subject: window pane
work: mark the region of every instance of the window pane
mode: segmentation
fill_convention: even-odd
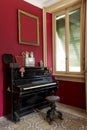
[[[69,51],[69,71],[72,72],[80,72],[80,9],[76,9],[78,10],[71,11],[69,14],[69,26],[70,36]]]
[[[66,63],[65,58],[66,58],[65,45],[65,15],[59,15],[61,16],[57,16],[56,19],[56,71],[65,71],[66,70],[66,66],[65,61]]]

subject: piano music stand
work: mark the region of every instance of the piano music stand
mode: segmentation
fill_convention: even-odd
[[[46,100],[51,103],[50,104],[51,110],[50,108],[47,112],[46,118],[49,122],[50,123],[53,121],[56,115],[57,112],[57,116],[62,120],[63,120],[62,115],[62,113],[61,112],[56,110],[56,107],[55,102],[60,100],[60,97],[58,96],[48,96],[47,95]]]

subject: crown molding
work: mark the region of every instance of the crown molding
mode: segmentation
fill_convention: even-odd
[[[63,9],[62,8],[71,6],[79,2],[81,2],[81,0],[65,0],[67,1],[63,0],[60,0],[60,1],[53,4],[47,7],[44,7],[45,11],[51,13],[58,11],[59,9]],[[67,4],[66,5],[66,3],[67,3]]]

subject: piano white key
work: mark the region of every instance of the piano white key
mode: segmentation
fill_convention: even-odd
[[[27,90],[37,88],[43,87],[51,85],[56,85],[56,81],[55,83],[51,83],[40,85],[33,86],[29,87],[23,88],[23,90]]]

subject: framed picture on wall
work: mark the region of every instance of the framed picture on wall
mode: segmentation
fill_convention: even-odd
[[[18,9],[18,26],[19,40],[19,44],[23,44],[30,45],[39,46],[39,18],[36,16],[26,12],[22,10]]]

